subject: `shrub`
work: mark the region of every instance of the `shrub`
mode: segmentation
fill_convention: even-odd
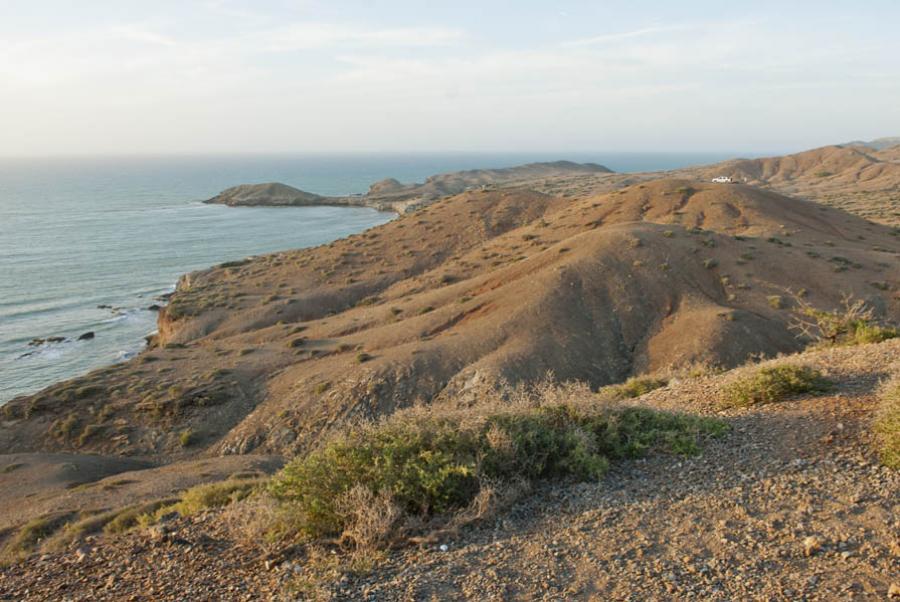
[[[814,307],[800,296],[794,296],[798,306],[790,327],[801,338],[810,340],[817,345],[856,345],[879,342],[900,336],[900,331],[894,326],[881,323],[876,319],[874,311],[862,300],[854,300],[852,295],[844,295],[840,307],[833,311],[822,310]]]
[[[540,393],[530,393],[517,403],[505,399],[472,408],[431,407],[403,410],[377,424],[359,427],[332,440],[326,446],[287,465],[273,480],[269,491],[284,507],[291,531],[310,538],[333,535],[360,528],[359,499],[383,510],[365,528],[365,534],[349,537],[386,541],[393,526],[415,520],[424,523],[458,515],[490,484],[561,478],[596,480],[604,474],[611,460],[640,455],[654,448],[685,454],[697,452],[700,435],[722,433],[725,427],[721,422],[636,408],[615,408],[595,402],[585,390],[580,403],[547,389]]]
[[[182,447],[188,447],[196,442],[198,438],[196,432],[189,428],[182,431],[179,435],[179,442]]]
[[[111,534],[123,533],[139,525],[141,517],[154,513],[161,508],[170,507],[176,500],[166,499],[126,507],[122,509],[115,511],[103,527],[104,533]]]
[[[783,365],[760,368],[753,373],[737,380],[723,390],[721,405],[725,407],[744,407],[759,404],[777,402],[796,394],[825,392],[831,386],[818,370],[803,366],[785,364]]]
[[[875,439],[880,459],[885,466],[896,469],[900,469],[900,377],[895,377],[883,386],[879,396],[879,405],[874,422]]]
[[[624,382],[619,384],[609,385],[600,389],[598,393],[603,399],[625,399],[638,397],[656,389],[666,386],[669,382],[665,379],[646,376],[634,376]]]
[[[78,438],[77,442],[78,446],[83,446],[93,437],[98,433],[104,429],[103,425],[99,424],[88,424],[81,433]]]
[[[243,499],[247,497],[263,483],[265,479],[237,479],[205,484],[194,487],[185,491],[178,503],[169,508],[183,516],[190,516],[207,509],[222,507]]]
[[[51,430],[59,439],[67,440],[73,436],[79,423],[78,418],[75,413],[70,413],[63,419],[56,421],[51,428]]]
[[[72,513],[51,513],[31,520],[21,527],[0,551],[0,566],[12,563],[23,558],[36,549],[40,543],[59,529],[72,517]]]

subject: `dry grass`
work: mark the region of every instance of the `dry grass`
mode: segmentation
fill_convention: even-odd
[[[900,469],[900,375],[896,375],[891,379],[882,385],[879,395],[879,404],[874,423],[874,429],[878,452],[883,464],[894,469]]]
[[[49,514],[33,519],[22,526],[0,551],[0,566],[11,564],[26,557],[37,548],[46,539],[54,533],[72,518],[73,513],[64,512]]]

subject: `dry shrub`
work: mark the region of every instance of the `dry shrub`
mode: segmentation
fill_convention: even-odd
[[[797,306],[789,328],[795,332],[797,337],[811,342],[815,345],[856,345],[879,342],[900,336],[900,331],[892,325],[881,323],[877,318],[874,310],[863,299],[854,299],[851,294],[843,294],[840,306],[832,311],[823,310],[813,306],[800,295],[794,295],[794,300]]]
[[[277,529],[273,528],[279,523],[281,511],[277,502],[270,496],[264,493],[260,493],[235,503],[226,506],[222,513],[221,518],[230,537],[235,541],[243,545],[260,550],[264,554],[270,553],[279,548],[281,544]]]
[[[347,543],[358,549],[376,549],[390,546],[394,537],[395,528],[403,516],[403,512],[389,491],[383,490],[376,494],[368,487],[358,484],[341,495],[336,501],[338,512],[343,516],[344,528],[341,537],[342,542]]]
[[[875,437],[878,452],[883,465],[900,470],[900,374],[896,374],[892,379],[882,385],[879,395],[879,405],[876,413],[874,425]]]

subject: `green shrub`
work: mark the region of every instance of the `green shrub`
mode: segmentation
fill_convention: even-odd
[[[667,385],[668,381],[664,379],[647,376],[634,376],[622,383],[611,385],[602,388],[597,392],[600,396],[606,399],[622,399],[635,398],[649,392]]]
[[[175,500],[165,499],[126,507],[119,510],[113,511],[113,515],[106,522],[103,527],[104,533],[112,534],[123,533],[133,528],[138,525],[142,516],[154,513],[161,508],[170,506]]]
[[[175,511],[184,516],[190,516],[207,509],[222,507],[247,497],[265,481],[261,479],[238,479],[200,485],[187,490],[182,496],[180,501],[172,506],[171,510]]]
[[[198,439],[197,433],[189,428],[182,431],[179,435],[179,442],[182,447],[188,447],[194,444]]]
[[[769,306],[773,309],[783,309],[785,306],[783,297],[780,295],[772,295],[767,297],[767,302]]]
[[[83,446],[92,438],[104,428],[102,424],[88,424],[81,433],[78,438],[77,442],[78,446]]]
[[[70,413],[63,419],[55,421],[50,430],[60,439],[67,440],[73,436],[78,426],[79,422],[77,415],[74,413]]]
[[[900,336],[900,330],[892,325],[881,323],[877,320],[873,309],[867,306],[863,300],[855,300],[849,295],[844,295],[841,306],[833,311],[818,309],[799,297],[795,297],[798,306],[790,328],[796,332],[798,337],[812,341],[815,345],[848,346],[880,342]]]
[[[744,407],[759,404],[777,402],[796,394],[825,392],[831,385],[817,370],[804,366],[785,364],[777,366],[760,368],[753,373],[737,380],[723,390],[721,404],[725,407]]]
[[[533,407],[473,409],[430,408],[428,412],[410,410],[398,413],[376,425],[361,427],[335,438],[323,448],[288,464],[273,480],[269,492],[288,509],[289,529],[307,538],[340,534],[352,520],[339,501],[352,491],[361,488],[375,496],[387,496],[404,514],[421,520],[450,515],[468,506],[486,485],[526,480],[572,478],[579,480],[597,480],[603,475],[612,459],[638,456],[654,448],[684,454],[696,453],[701,435],[722,433],[726,427],[718,421],[635,408],[616,408],[594,402],[590,404],[555,403]]]
[[[59,529],[72,517],[72,513],[51,513],[31,520],[21,527],[0,551],[0,566],[12,563],[25,557],[32,552],[47,538]]]
[[[895,377],[893,380],[883,386],[879,396],[879,405],[874,423],[875,439],[880,458],[884,465],[895,469],[900,469],[900,378]]]

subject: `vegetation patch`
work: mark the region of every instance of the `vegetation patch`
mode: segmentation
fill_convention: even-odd
[[[794,297],[798,307],[790,327],[800,338],[811,341],[815,346],[848,346],[880,342],[900,336],[900,329],[893,325],[884,323],[878,320],[873,309],[862,300],[854,300],[851,295],[844,295],[841,304],[837,309],[830,311],[817,308],[798,295]]]
[[[894,469],[900,469],[900,377],[895,376],[892,380],[883,385],[879,397],[879,405],[874,423],[875,439],[880,459],[884,465]]]
[[[404,410],[376,424],[359,427],[336,438],[321,449],[290,463],[273,480],[269,490],[283,508],[281,530],[307,538],[341,535],[356,546],[398,539],[419,527],[457,518],[501,486],[544,479],[596,480],[603,476],[611,460],[639,456],[654,449],[682,454],[696,453],[703,436],[722,434],[727,427],[723,423],[709,419],[598,403],[586,387],[555,389],[543,386],[527,391],[519,389],[512,399],[498,392],[475,408],[416,408]]]
[[[104,525],[103,528],[104,533],[112,534],[123,533],[139,525],[143,516],[151,514],[162,508],[170,506],[176,500],[170,500],[159,500],[147,503],[130,506],[114,511]]]
[[[732,383],[723,390],[721,405],[725,407],[745,407],[760,404],[778,402],[798,394],[826,392],[830,387],[830,383],[819,371],[806,366],[785,364],[777,366],[764,367]]]
[[[605,399],[627,399],[639,397],[653,390],[666,386],[668,382],[666,379],[648,376],[634,376],[622,383],[605,386],[598,391],[598,395]]]
[[[181,516],[190,516],[208,509],[223,507],[247,497],[263,483],[265,479],[242,478],[240,479],[230,479],[222,482],[200,485],[187,490],[182,496],[178,503],[165,507],[165,511],[177,511]]]
[[[31,520],[21,527],[7,544],[0,551],[0,566],[9,564],[20,560],[36,549],[44,540],[55,532],[71,518],[72,513],[52,513]]]

